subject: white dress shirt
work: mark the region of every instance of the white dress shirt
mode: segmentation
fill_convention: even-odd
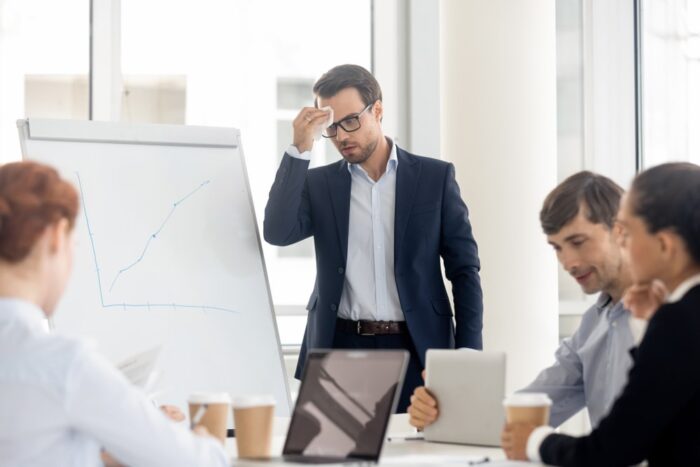
[[[0,466],[66,466],[77,467],[102,465],[99,450],[103,447],[121,462],[131,466],[228,466],[226,454],[216,439],[195,436],[184,426],[171,422],[137,389],[130,384],[112,365],[80,341],[48,333],[45,328],[43,311],[30,303],[12,299],[0,299]]]
[[[398,162],[396,145],[387,138],[391,148],[390,155],[385,172],[378,181],[373,180],[359,164],[347,164],[351,177],[351,196],[349,218],[348,245],[344,284],[338,309],[338,317],[351,320],[392,321],[405,321],[401,307],[397,289],[394,268],[394,239],[395,193]],[[292,157],[309,160],[311,156],[310,150],[300,153],[294,145],[286,152]]]

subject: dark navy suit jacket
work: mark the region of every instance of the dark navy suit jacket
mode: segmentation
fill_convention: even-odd
[[[426,349],[464,347],[482,349],[482,294],[479,276],[480,265],[466,206],[460,196],[453,165],[436,159],[415,156],[397,147],[398,164],[396,181],[394,243],[394,269],[400,302],[410,334],[424,367]],[[317,273],[315,286],[308,307],[308,319],[296,374],[300,378],[308,349],[333,347],[338,305],[343,291],[348,241],[351,177],[345,160],[309,170],[309,162],[285,154],[270,192],[264,219],[264,237],[267,242],[280,246],[290,245],[310,236],[314,237]],[[440,256],[444,262],[446,276],[452,282],[456,326],[441,272]]]

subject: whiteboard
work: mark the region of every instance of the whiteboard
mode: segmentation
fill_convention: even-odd
[[[81,208],[75,230],[75,257],[72,276],[53,320],[55,328],[65,334],[96,339],[98,349],[114,362],[157,345],[163,346],[156,366],[162,373],[160,401],[185,406],[188,395],[200,391],[226,391],[232,395],[269,394],[276,396],[278,416],[290,414],[290,398],[268,282],[238,129],[164,125],[134,125],[102,122],[29,119],[18,121],[23,157],[52,165],[80,191]]]

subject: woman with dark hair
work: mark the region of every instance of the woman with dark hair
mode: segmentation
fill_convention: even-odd
[[[552,433],[551,429],[524,424],[509,424],[503,436],[502,445],[509,458],[537,460],[552,465],[577,466],[628,466],[648,460],[649,465],[678,466],[700,465],[700,167],[687,163],[670,163],[649,169],[636,177],[629,193],[623,200],[618,219],[622,232],[622,246],[629,256],[633,278],[638,287],[635,299],[639,314],[646,314],[644,308],[656,309],[653,305],[658,296],[649,284],[657,280],[671,293],[652,315],[644,338],[634,353],[635,363],[629,374],[628,383],[608,415],[590,435],[578,438]]]
[[[108,362],[91,351],[79,341],[47,333],[44,319],[52,315],[67,283],[72,265],[73,241],[72,233],[79,207],[78,195],[72,186],[60,178],[55,170],[37,163],[21,162],[0,166],[0,466],[102,466],[101,447],[129,466],[172,466],[229,465],[222,447],[213,437],[193,435],[187,428],[174,425],[157,409]]]

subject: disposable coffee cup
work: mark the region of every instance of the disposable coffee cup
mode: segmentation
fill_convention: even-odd
[[[260,396],[236,397],[233,401],[233,410],[238,458],[251,459],[270,459],[275,403],[275,399],[271,396]]]
[[[503,403],[506,414],[506,419],[508,423],[529,423],[539,427],[549,423],[550,410],[552,402],[546,393],[515,393],[505,399]]]
[[[205,427],[211,435],[219,439],[223,443],[226,441],[228,416],[230,412],[231,400],[230,396],[226,393],[210,393],[203,392],[192,394],[188,399],[190,423],[192,427],[199,426]]]

